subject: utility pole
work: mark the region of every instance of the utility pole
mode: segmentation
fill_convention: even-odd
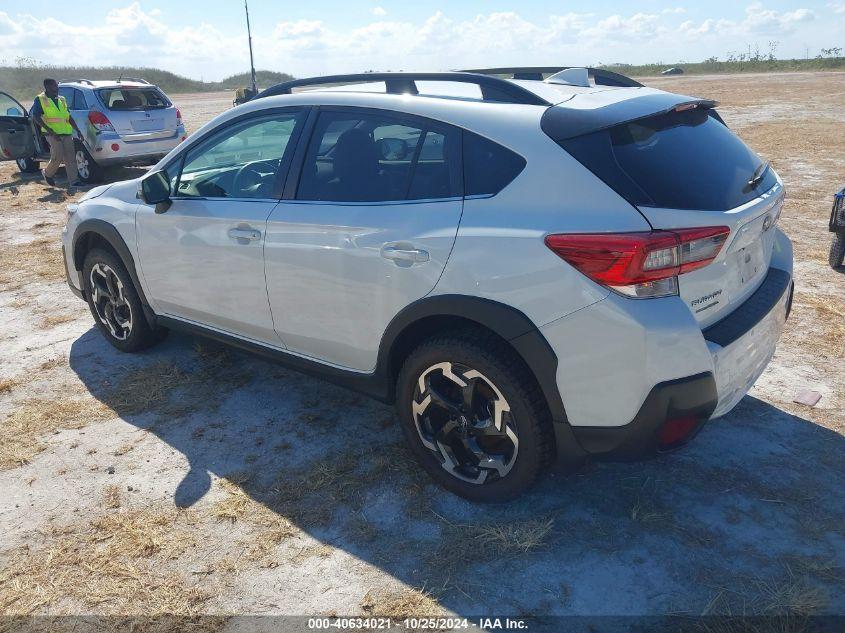
[[[244,0],[248,35],[251,72],[251,88],[253,97],[257,92],[256,79],[254,63],[252,42],[247,0]]]

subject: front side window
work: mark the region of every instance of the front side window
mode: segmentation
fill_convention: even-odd
[[[298,200],[349,202],[387,202],[414,199],[439,199],[459,196],[461,188],[459,180],[460,130],[388,114],[326,112],[321,114],[311,138],[303,167],[297,194]]]
[[[265,199],[274,197],[276,179],[283,165],[287,165],[292,148],[291,139],[302,118],[301,112],[285,112],[233,124],[224,131],[200,143],[186,153],[179,177],[174,184],[174,197],[188,198],[195,197],[220,198],[252,198]]]

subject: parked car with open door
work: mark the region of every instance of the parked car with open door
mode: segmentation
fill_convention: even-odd
[[[154,164],[187,137],[180,112],[160,88],[143,80],[122,78],[115,81],[92,81],[84,79],[59,82],[59,94],[65,97],[70,114],[83,134],[83,139],[76,138],[76,162],[79,178],[83,182],[92,183],[101,180],[103,168],[115,165]],[[3,159],[14,159],[22,173],[37,173],[40,168],[40,162],[49,160],[49,145],[34,124],[28,110],[7,93],[1,93],[0,113],[4,113],[3,141]]]

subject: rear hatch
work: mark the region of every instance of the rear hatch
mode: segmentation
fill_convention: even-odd
[[[170,138],[177,133],[177,110],[163,92],[155,86],[117,86],[115,87],[101,88],[96,91],[105,113],[115,130],[125,142],[142,141]]]
[[[728,227],[731,233],[715,260],[705,267],[678,276],[678,292],[703,328],[728,315],[762,284],[769,267],[774,240],[773,228],[779,216],[784,194],[782,186],[773,170],[724,125],[710,102],[681,104],[661,113],[614,125],[597,131],[560,141],[562,146],[638,209],[655,230],[668,230],[701,227]]]

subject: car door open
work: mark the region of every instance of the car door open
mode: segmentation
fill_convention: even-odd
[[[35,154],[36,149],[34,132],[28,112],[18,101],[6,93],[0,91],[0,159],[5,161],[29,158]]]

